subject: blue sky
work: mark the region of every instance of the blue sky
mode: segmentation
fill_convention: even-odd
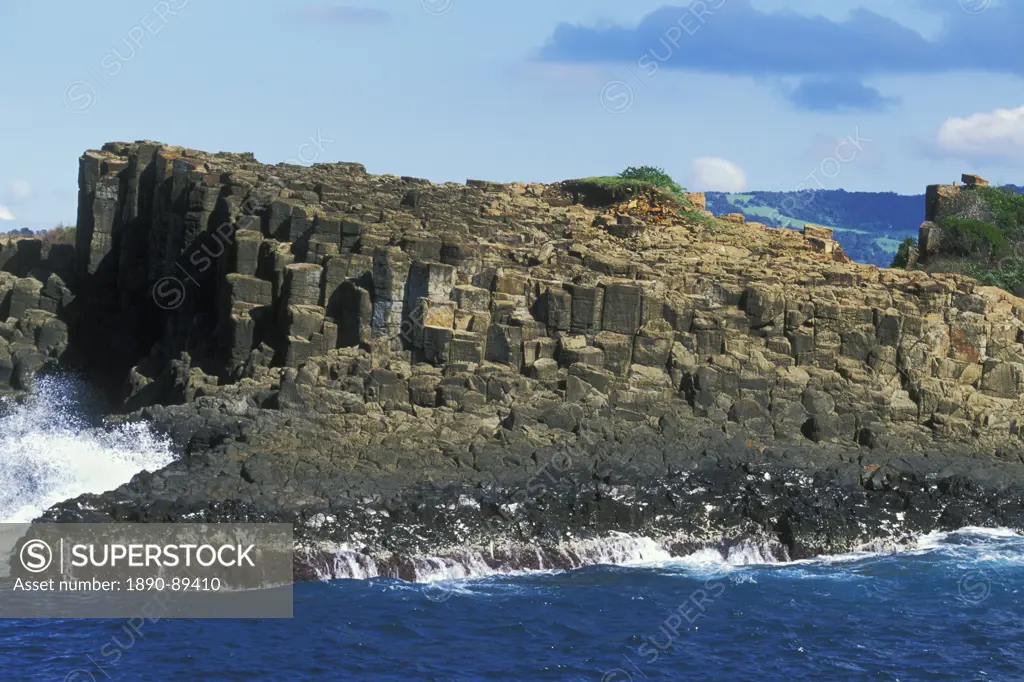
[[[0,2],[0,229],[75,221],[77,157],[111,140],[152,139],[206,150],[251,151],[263,162],[359,161],[371,171],[446,180],[545,181],[616,172],[630,165],[659,165],[692,190],[839,188],[920,194],[928,183],[948,182],[975,171],[995,182],[1024,184],[1024,51],[1019,49],[1024,3],[1013,0],[716,0],[668,5],[659,0],[354,0],[336,3],[269,0],[107,0],[99,4],[49,0]]]

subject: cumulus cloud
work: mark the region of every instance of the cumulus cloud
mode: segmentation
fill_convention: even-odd
[[[13,221],[15,218],[10,209],[0,203],[0,220],[7,221]]]
[[[740,167],[727,159],[716,157],[701,157],[694,159],[692,166],[692,180],[691,185],[698,191],[740,192],[746,188],[747,179],[745,171]]]
[[[298,11],[301,18],[312,21],[341,23],[346,24],[381,24],[390,22],[393,18],[387,11],[374,8],[357,7],[345,5],[310,5],[300,8]]]
[[[19,179],[10,183],[8,190],[8,199],[13,202],[23,201],[29,198],[31,194],[31,189],[30,185],[26,180]]]
[[[940,126],[937,137],[940,148],[949,152],[960,153],[968,156],[989,157],[1010,157],[1019,160],[1024,154],[1024,106],[1014,109],[997,109],[992,112],[975,114],[962,118],[957,117],[949,118]]]
[[[636,27],[559,24],[539,53],[542,61],[621,64],[649,77],[662,68],[732,75],[838,79],[828,88],[812,79],[796,92],[795,104],[813,105],[818,111],[845,106],[878,107],[886,104],[886,97],[866,86],[855,89],[852,85],[869,76],[896,74],[928,74],[967,70],[1024,75],[1024,50],[1019,49],[1020,26],[1024,24],[1024,3],[1017,0],[989,5],[984,12],[967,16],[956,2],[929,4],[930,9],[948,15],[943,32],[929,39],[915,29],[864,8],[856,9],[840,20],[785,11],[763,11],[753,7],[751,0],[702,0],[684,7],[663,7],[646,15]]]

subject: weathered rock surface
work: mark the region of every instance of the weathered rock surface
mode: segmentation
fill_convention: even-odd
[[[45,245],[38,238],[0,238],[0,396],[11,396],[30,389],[36,372],[57,366],[64,357],[69,345],[67,318],[74,315],[74,297],[69,286],[73,286],[74,248],[60,245]]]
[[[432,183],[420,179],[370,175],[357,163],[264,166],[245,154],[209,154],[148,142],[111,144],[82,156],[77,280],[84,313],[71,320],[73,336],[95,370],[124,384],[125,405],[174,434],[186,453],[181,462],[107,495],[60,506],[49,513],[55,518],[275,517],[318,522],[312,535],[386,551],[423,552],[428,544],[394,529],[403,523],[430,530],[422,538],[450,546],[496,536],[523,541],[611,531],[768,534],[795,555],[848,548],[904,521],[915,530],[968,522],[1020,525],[1021,419],[1024,414],[1024,301],[964,277],[889,270],[851,263],[826,228],[809,225],[801,232],[706,217],[694,195],[689,213],[662,196],[610,197],[578,180],[560,184]],[[545,485],[536,485],[557,455],[566,465]],[[525,504],[501,509],[517,493]]]

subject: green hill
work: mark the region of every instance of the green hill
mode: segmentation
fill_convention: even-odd
[[[859,192],[847,192],[843,190],[819,190],[802,192],[779,192],[757,191],[745,193],[707,192],[707,206],[715,215],[733,212],[743,213],[748,219],[776,227],[801,228],[806,222],[831,227],[835,230],[835,237],[854,260],[886,267],[890,265],[900,244],[909,237],[916,237],[924,215],[924,195],[901,195],[893,193]]]
[[[706,192],[707,206],[715,215],[736,212],[743,213],[748,219],[776,227],[800,228],[807,222],[834,228],[837,240],[849,256],[857,261],[889,268],[901,243],[910,238],[917,239],[920,224],[925,219],[925,195],[902,195],[891,192],[848,192],[844,190],[810,190],[799,192],[756,191],[744,193]],[[1008,184],[1005,188],[1024,194],[1024,188]]]

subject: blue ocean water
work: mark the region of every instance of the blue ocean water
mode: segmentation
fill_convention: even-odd
[[[709,550],[684,559],[634,566],[595,566],[568,572],[509,575],[425,584],[379,579],[298,584],[294,619],[277,621],[167,620],[137,624],[137,634],[123,621],[0,621],[0,670],[5,680],[276,680],[585,680],[615,682],[650,680],[1024,680],[1024,538],[1007,531],[969,529],[925,537],[916,548],[894,553],[855,555],[784,564],[731,565]]]

